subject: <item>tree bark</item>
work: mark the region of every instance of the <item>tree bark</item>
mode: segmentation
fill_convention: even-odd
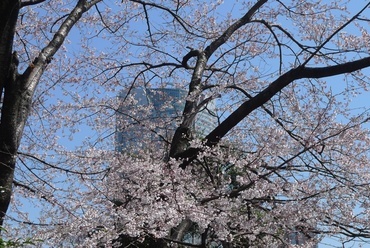
[[[194,224],[190,219],[186,218],[176,227],[172,229],[170,238],[173,240],[181,242],[186,234],[189,230]]]
[[[16,153],[18,146],[18,140],[16,134],[16,127],[15,122],[16,118],[12,120],[16,113],[14,110],[19,104],[17,93],[14,86],[17,79],[17,61],[12,58],[12,50],[15,31],[20,5],[20,1],[8,0],[2,0],[0,3],[0,97],[1,111],[0,134],[0,217],[0,226],[2,226],[4,217],[9,205],[11,194],[14,171],[16,159]],[[9,101],[11,103],[14,96],[15,100],[12,104],[8,105]]]

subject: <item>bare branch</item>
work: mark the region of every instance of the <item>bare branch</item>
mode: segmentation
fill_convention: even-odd
[[[72,170],[60,167],[49,163],[31,154],[24,153],[22,152],[18,152],[18,154],[28,157],[54,169],[57,169],[65,172],[68,173],[82,175],[95,175],[109,172],[109,169],[105,169],[100,171],[92,172],[84,172]]]
[[[34,5],[47,1],[45,0],[29,0],[27,1],[21,2],[20,8],[21,6],[21,8],[27,6]]]
[[[258,0],[256,4],[252,6],[252,8],[241,18],[234,23],[218,38],[209,45],[205,50],[206,55],[208,58],[222,45],[231,37],[231,35],[241,27],[250,22],[253,16],[258,10],[260,8],[269,0]]]
[[[171,15],[182,27],[186,32],[190,34],[195,34],[189,30],[187,26],[186,28],[187,25],[184,20],[172,11],[169,9],[165,7],[158,4],[151,3],[140,0],[130,0],[133,2],[139,3],[143,5],[145,5],[152,6],[165,11]]]
[[[305,66],[329,41],[337,34],[347,26],[351,23],[357,18],[361,15],[361,13],[365,11],[370,5],[370,3],[368,3],[355,15],[351,18],[344,24],[334,32],[318,47],[315,52],[312,53],[302,65]]]

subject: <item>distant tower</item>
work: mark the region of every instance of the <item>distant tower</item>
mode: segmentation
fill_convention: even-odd
[[[170,142],[179,122],[180,123],[188,92],[184,89],[172,88],[137,88],[131,90],[130,95],[132,95],[135,103],[118,109],[117,122],[116,149],[119,151],[141,149],[145,149],[145,145],[149,142],[159,142],[164,139]],[[209,102],[197,115],[194,125],[194,129],[197,135],[204,137],[209,133],[217,126],[218,122],[215,112],[215,102]],[[123,100],[128,91],[120,93],[119,98]],[[130,116],[130,111],[135,111],[137,117]],[[153,128],[150,132],[146,126],[151,123]]]
[[[285,248],[294,247],[291,245],[298,245],[306,247],[308,247],[308,243],[313,241],[315,235],[314,234],[310,234],[308,235],[298,231],[291,231],[286,233],[285,238],[286,242],[290,244],[288,245],[280,245],[279,248]],[[311,242],[310,248],[318,248],[318,245],[316,241],[313,245]]]

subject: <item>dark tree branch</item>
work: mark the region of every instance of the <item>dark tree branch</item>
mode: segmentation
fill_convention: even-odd
[[[146,4],[143,4],[143,7],[145,15],[146,22],[147,24],[149,37],[153,46],[155,45],[152,34],[150,24],[149,16],[146,6]]]
[[[13,182],[14,186],[19,187],[21,187],[34,194],[37,195],[38,193],[37,191],[29,186],[22,183],[16,180],[13,180]],[[40,198],[45,200],[52,204],[54,203],[48,199],[49,198],[44,195],[41,195]]]
[[[39,158],[34,155],[21,152],[18,152],[19,155],[22,155],[29,158],[34,160],[51,168],[63,171],[67,173],[75,174],[83,176],[84,175],[92,175],[105,174],[109,172],[109,169],[105,169],[100,171],[90,172],[83,172],[60,167],[49,163]]]
[[[227,42],[227,41],[235,31],[236,31],[243,26],[250,22],[253,15],[269,0],[258,0],[256,4],[254,4],[251,8],[243,17],[239,19],[228,28],[227,29],[222,35],[211,43],[205,50],[205,52],[208,59],[221,45],[222,45]]]
[[[189,91],[188,95],[191,99],[186,101],[183,113],[183,120],[180,126],[176,130],[172,142],[169,155],[174,158],[184,158],[184,152],[186,152],[189,142],[192,138],[192,132],[191,127],[197,114],[197,106],[202,90],[202,78],[207,65],[208,60],[213,53],[230,38],[231,35],[241,27],[250,22],[253,16],[263,4],[267,2],[267,0],[258,0],[244,16],[234,23],[219,37],[206,47],[204,51],[192,50],[183,58],[182,64],[186,69],[190,69],[188,62],[190,58],[197,57],[196,63],[189,86]],[[194,155],[189,155],[194,159]],[[185,168],[185,164],[180,167]]]
[[[191,51],[186,54],[183,58],[182,62],[182,66],[186,69],[190,69],[192,68],[188,65],[188,61],[193,57],[198,57],[200,55],[200,51],[198,50],[191,49]]]
[[[158,4],[147,2],[140,0],[130,0],[133,2],[139,3],[139,4],[151,6],[162,10],[170,14],[181,26],[187,33],[195,35],[195,34],[190,31],[186,26],[186,25],[190,26],[187,24],[186,24],[184,20],[172,11],[169,9],[165,7]]]
[[[47,1],[45,0],[29,0],[27,1],[21,2],[21,6],[20,6],[21,8],[27,6],[34,5]]]
[[[337,65],[317,68],[299,66],[299,67],[292,69],[281,76],[258,94],[252,98],[246,101],[209,134],[205,137],[206,141],[205,145],[211,147],[219,143],[220,140],[233,128],[252,112],[264,104],[279,92],[295,80],[306,78],[323,78],[353,72],[370,66],[370,57],[365,58]],[[180,158],[185,159],[180,167],[185,169],[187,165],[191,163],[197,156],[201,149],[190,148],[177,156]]]

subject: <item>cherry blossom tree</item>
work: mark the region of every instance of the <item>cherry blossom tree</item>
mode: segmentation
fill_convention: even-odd
[[[32,40],[26,40],[27,37],[20,37],[20,42],[23,42],[24,48],[24,52],[27,57],[26,61],[19,61],[18,52],[12,48],[17,30],[17,23],[20,14],[22,17],[26,13],[20,13],[21,9],[44,2],[43,0],[32,0],[28,1],[2,1],[0,8],[1,14],[1,59],[0,88],[2,108],[1,109],[1,131],[0,151],[1,169],[2,175],[0,181],[1,194],[0,199],[0,224],[3,223],[4,214],[6,213],[10,200],[17,154],[26,121],[31,110],[32,98],[42,75],[55,54],[60,48],[71,29],[81,17],[83,13],[100,1],[79,1],[78,3],[63,20],[63,22],[48,43],[42,50],[37,53],[37,50],[28,47],[28,42],[32,43]],[[26,24],[21,21],[20,26],[27,26],[28,31],[25,35],[33,35],[30,29],[42,29],[42,23],[34,19],[32,24]],[[21,67],[22,72],[19,72],[19,63],[22,62]]]
[[[0,155],[0,223],[11,237],[33,238],[48,246],[79,247],[115,246],[128,247],[282,247],[290,245],[292,233],[304,237],[306,247],[315,244],[326,236],[334,236],[343,244],[352,240],[367,242],[370,235],[369,216],[370,173],[369,168],[369,109],[364,101],[361,106],[352,103],[368,90],[369,44],[369,3],[342,1],[299,0],[279,1],[262,0],[225,2],[217,0],[159,1],[126,0],[113,2],[94,0],[69,1],[65,0],[3,0],[0,4],[0,86],[1,92]],[[156,105],[139,103],[134,93],[137,88],[167,88],[186,89],[188,94],[183,100],[185,109],[176,116],[154,118],[151,114]],[[193,124],[201,111],[208,111],[212,101],[216,106],[217,127],[209,133],[200,134]],[[134,138],[134,142],[119,149],[116,138],[118,133]],[[163,108],[169,108],[172,102],[165,102]]]

